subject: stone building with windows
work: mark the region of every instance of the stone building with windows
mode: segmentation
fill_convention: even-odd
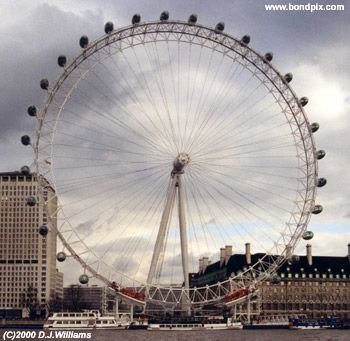
[[[59,285],[63,285],[62,278],[63,274],[56,272],[56,242],[57,236],[55,219],[48,220],[48,214],[54,216],[57,209],[57,203],[54,190],[48,183],[43,190],[43,197],[48,210],[44,211],[43,206],[38,204],[38,180],[35,174],[28,172],[7,172],[0,174],[0,310],[8,311],[21,309],[33,316],[45,312],[48,303],[56,297],[57,285],[57,277],[59,277]],[[44,236],[38,233],[40,226],[48,226],[48,234]],[[31,207],[27,202],[28,197],[34,197],[37,201]]]
[[[328,256],[312,256],[312,246],[308,244],[306,248],[306,255],[297,257],[298,261],[291,263],[286,262],[279,268],[274,280],[262,282],[259,286],[257,301],[253,302],[251,310],[252,314],[271,315],[297,315],[304,314],[310,317],[317,317],[336,316],[350,318],[350,243],[348,247],[348,254],[342,257]],[[242,271],[262,258],[263,254],[250,254],[250,244],[246,250],[246,254],[232,254],[232,246],[225,247],[229,255],[222,255],[227,261],[219,261],[211,264],[206,257],[201,259],[199,264],[200,270],[197,274],[191,274],[191,284],[198,286],[216,283]],[[246,307],[238,307],[238,309],[246,309]]]

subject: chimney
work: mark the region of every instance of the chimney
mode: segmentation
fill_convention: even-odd
[[[202,262],[203,262],[202,265],[203,266],[202,269],[202,273],[205,273],[206,269],[209,264],[209,258],[207,257],[203,257]]]
[[[232,245],[227,245],[225,246],[226,250],[225,263],[226,266],[229,260],[232,255]]]
[[[307,261],[309,266],[312,266],[312,246],[309,244],[306,245],[306,249]]]
[[[199,266],[198,273],[201,273],[203,269],[203,258],[200,258],[199,261]]]
[[[289,259],[292,257],[292,248],[289,244],[286,248],[286,258]]]
[[[245,246],[246,262],[249,266],[251,263],[251,248],[250,243],[246,243]]]
[[[223,263],[224,265],[226,254],[226,249],[224,248],[220,248],[220,267],[222,267]]]

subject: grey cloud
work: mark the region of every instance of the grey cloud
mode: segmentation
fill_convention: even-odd
[[[15,136],[14,132],[28,130],[29,134],[33,130],[29,117],[26,112],[29,105],[33,104],[39,106],[45,95],[44,91],[40,89],[39,83],[42,78],[47,78],[52,82],[59,69],[56,62],[59,54],[65,54],[70,55],[73,51],[77,51],[79,37],[84,33],[92,33],[91,27],[101,26],[101,19],[97,17],[91,17],[81,18],[62,11],[56,7],[47,5],[41,5],[33,9],[26,17],[20,31],[18,31],[18,24],[15,20],[12,25],[4,29],[1,33],[3,46],[0,52],[0,59],[6,67],[2,69],[1,90],[2,116],[0,130],[1,136]]]

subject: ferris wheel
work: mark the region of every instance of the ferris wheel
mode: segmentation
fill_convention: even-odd
[[[35,171],[41,182],[38,202],[48,214],[50,223],[44,232],[58,233],[62,247],[56,258],[61,262],[72,255],[83,268],[79,281],[85,285],[91,277],[96,277],[116,290],[118,294],[140,304],[182,305],[185,309],[231,298],[235,303],[235,291],[244,289],[246,293],[253,292],[259,282],[275,276],[278,267],[286,261],[293,261],[293,252],[300,238],[311,239],[313,235],[307,228],[310,216],[322,212],[322,206],[315,204],[316,188],[326,185],[326,180],[318,177],[317,161],[325,156],[325,151],[316,150],[313,135],[320,126],[316,123],[310,124],[303,108],[309,102],[306,97],[298,98],[291,88],[292,73],[282,74],[271,64],[273,53],[260,54],[250,47],[250,37],[246,35],[240,40],[224,32],[224,23],[219,23],[213,28],[198,24],[196,15],[191,15],[187,21],[170,20],[168,12],[163,12],[158,21],[142,22],[140,15],[134,15],[130,26],[115,29],[111,22],[106,23],[104,35],[91,43],[86,35],[80,38],[81,50],[75,58],[58,57],[58,65],[64,69],[52,85],[44,78],[39,85],[48,94],[40,109],[30,105],[27,112],[38,120],[38,127],[35,139],[23,135],[21,143],[33,146],[35,153]],[[245,243],[250,243],[255,252],[261,254],[258,260],[214,284],[193,285],[191,274],[198,272],[198,259],[216,260],[218,250],[225,245],[232,246],[234,253],[240,253]],[[58,205],[57,210],[51,210],[43,198],[45,189],[52,185]],[[28,198],[28,204],[35,204],[35,198]]]

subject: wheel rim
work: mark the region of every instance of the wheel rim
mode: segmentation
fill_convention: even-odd
[[[58,232],[64,246],[90,273],[108,283],[115,280],[122,286],[144,288],[145,276],[136,275],[149,261],[145,252],[134,257],[138,248],[150,249],[150,244],[141,244],[148,240],[153,240],[158,227],[163,202],[166,195],[173,158],[180,152],[188,152],[192,161],[184,175],[187,202],[186,211],[194,249],[205,244],[207,254],[212,254],[226,243],[233,243],[236,250],[246,242],[251,242],[267,254],[245,271],[256,275],[246,280],[244,272],[225,281],[208,287],[192,289],[184,294],[179,281],[175,286],[159,281],[154,282],[148,292],[154,301],[181,302],[181,294],[190,296],[191,301],[198,304],[221,299],[230,291],[233,282],[245,287],[269,276],[288,256],[305,230],[314,205],[317,171],[314,143],[308,121],[298,99],[280,73],[259,54],[233,37],[203,26],[174,21],[145,23],[120,29],[94,42],[67,66],[50,91],[39,115],[39,126],[36,147],[37,172],[44,175],[53,185],[59,199]],[[96,230],[101,234],[108,220],[104,213],[110,210],[108,218],[120,223],[125,221],[116,241],[104,246],[102,251],[96,251],[96,232],[87,237],[81,230],[82,226],[97,215],[100,220]],[[152,232],[146,229],[141,239],[136,233],[129,235],[130,241],[122,245],[119,235],[126,236],[129,228],[136,220],[141,226],[143,221],[152,226]],[[112,267],[106,256],[115,247],[128,260],[120,261]],[[172,256],[176,255],[176,226],[171,226],[169,233],[174,245]],[[110,85],[113,80],[123,85],[117,88],[120,97],[114,99]],[[124,270],[130,266],[132,257],[138,262],[136,274]],[[226,101],[235,80],[243,85]],[[204,252],[193,250],[192,271],[195,271],[196,259]],[[117,194],[110,189],[110,177],[116,179]],[[120,116],[111,115],[111,108],[119,108]],[[131,211],[144,210],[144,214],[129,216]],[[279,218],[274,211],[279,213],[287,211],[288,217]],[[119,197],[118,213],[122,215],[116,220],[115,208]],[[137,78],[143,85],[143,94],[139,84],[133,84]],[[144,121],[136,115],[144,110]],[[181,77],[188,81],[184,91]],[[234,103],[236,108],[233,114],[228,110]],[[271,226],[279,222],[284,224],[283,228]],[[170,265],[165,271],[174,271],[175,265]],[[111,236],[111,232],[105,232],[104,241]],[[229,158],[226,150],[236,151]],[[286,158],[292,150],[297,156]],[[92,92],[98,93],[95,98],[88,98]],[[256,228],[266,232],[256,235]],[[289,198],[278,193],[283,189]],[[271,200],[263,199],[263,195],[272,196]],[[168,264],[165,254],[162,265]],[[149,75],[153,70],[159,70],[155,75]],[[103,208],[104,204],[111,200],[111,204]],[[223,84],[213,87],[218,80]],[[235,228],[228,232],[227,225]],[[80,146],[89,145],[86,151]],[[121,213],[128,206],[130,211]],[[275,253],[280,257],[269,257]],[[90,172],[95,168],[101,171]]]

